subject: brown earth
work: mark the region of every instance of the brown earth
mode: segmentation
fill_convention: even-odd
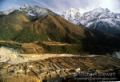
[[[82,56],[84,57],[55,57],[42,60],[33,61],[19,64],[14,64],[0,63],[1,64],[0,71],[1,76],[4,80],[4,78],[10,79],[8,78],[14,78],[13,81],[14,82],[16,81],[16,77],[19,78],[19,76],[23,77],[24,75],[27,76],[38,78],[40,80],[47,80],[60,77],[65,77],[73,74],[74,73],[81,72],[85,71],[86,72],[92,69],[93,70],[97,72],[98,73],[110,72],[108,71],[110,70],[114,70],[114,68],[115,68],[119,69],[120,67],[120,61],[119,59],[111,58],[113,57],[103,56],[94,56],[88,57]],[[25,82],[26,82],[30,80],[30,79],[25,80],[27,81],[22,81]],[[4,81],[7,82],[12,82],[10,81]],[[34,81],[32,82],[36,82],[38,81]]]

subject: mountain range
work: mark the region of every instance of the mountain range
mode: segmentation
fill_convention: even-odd
[[[111,12],[107,9],[98,8],[84,14],[80,14],[80,10],[78,9],[71,8],[69,11],[65,12],[64,11],[64,15],[59,15],[48,9],[39,7],[40,6],[33,6],[25,5],[17,9],[12,9],[8,11],[7,11],[0,12],[0,21],[1,19],[0,26],[0,40],[7,41],[14,41],[23,43],[27,43],[39,41],[54,41],[66,43],[75,44],[80,44],[77,46],[80,46],[86,51],[84,52],[89,51],[93,53],[98,52],[96,53],[109,52],[113,52],[114,50],[118,50],[120,45],[119,40],[120,42],[119,33],[119,14],[115,14]],[[111,21],[115,23],[113,23],[109,22]],[[66,19],[63,18],[65,17]],[[110,21],[105,21],[108,20]]]
[[[116,78],[113,80],[118,80],[120,75],[120,67],[119,52],[115,53],[117,55],[112,55],[113,52],[120,51],[119,26],[120,25],[119,21],[120,15],[113,13],[106,9],[99,8],[84,14],[81,14],[79,9],[72,8],[66,12],[62,16],[46,8],[42,8],[38,6],[33,6],[25,5],[17,9],[13,9],[6,11],[1,11],[0,14],[0,82],[78,82],[81,78],[89,79],[91,80],[91,75],[93,72],[92,78],[101,78],[100,80],[108,78]],[[109,74],[113,73],[113,77],[111,76],[96,76],[103,74]],[[90,74],[90,77],[84,78]]]
[[[82,14],[80,13],[80,9],[72,8],[68,9],[68,10],[63,12],[61,16],[65,18],[67,20],[74,24],[81,25],[82,25],[92,33],[90,37],[89,37],[90,39],[86,41],[89,41],[90,44],[101,45],[102,45],[102,47],[105,47],[105,45],[109,45],[106,47],[110,46],[109,47],[113,46],[111,47],[115,46],[113,47],[117,46],[118,48],[120,45],[119,46],[120,42],[119,44],[120,32],[120,14],[118,13],[111,12],[110,10],[106,8],[107,9],[101,8],[97,8],[90,11],[86,12]],[[101,49],[104,50],[103,48]]]
[[[28,54],[35,53],[42,53],[40,52],[47,53],[79,53],[84,50],[82,47],[83,44],[85,44],[84,41],[87,37],[91,36],[91,32],[85,28],[81,25],[76,25],[68,21],[59,15],[48,9],[39,7],[37,6],[30,6],[26,5],[19,8],[20,9],[15,9],[11,11],[7,11],[7,15],[4,11],[0,14],[0,46],[6,46],[11,48],[20,49],[20,53],[22,50],[22,53],[30,53]],[[53,44],[55,45],[52,45]]]
[[[82,26],[75,25],[65,20],[65,19],[53,12],[48,9],[38,7],[38,6],[31,7],[27,6],[23,7],[21,7],[21,8],[17,10],[17,9],[13,11],[6,15],[7,14],[1,14],[0,17],[1,22],[0,23],[0,40],[10,40],[24,42],[29,42],[41,40],[41,41],[46,40],[51,40],[65,42],[79,42],[80,38],[82,38],[87,37],[84,34],[85,29],[81,28]]]
[[[120,14],[118,13],[111,12],[110,10],[106,8],[107,9],[101,8],[97,8],[90,11],[86,12],[82,15],[80,13],[79,9],[72,8],[72,9],[67,10],[66,13],[64,11],[62,15],[64,17],[69,21],[75,24],[79,24],[77,25],[81,24],[88,28],[88,29],[92,30],[96,30],[108,35],[110,35],[116,37],[120,37]]]

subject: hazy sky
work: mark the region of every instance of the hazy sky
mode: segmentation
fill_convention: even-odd
[[[86,10],[91,10],[95,8],[101,7],[110,9],[112,11],[116,12],[120,12],[120,0],[0,0],[0,10],[5,10],[18,7],[19,6],[26,4],[37,5],[41,6],[42,7],[46,7],[53,10],[57,12],[60,12],[65,10],[69,8],[81,8],[83,10],[88,11]]]

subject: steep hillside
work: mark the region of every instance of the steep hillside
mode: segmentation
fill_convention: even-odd
[[[85,49],[83,47],[85,38],[89,37],[91,35],[89,31],[88,30],[84,28],[84,26],[75,25],[66,20],[62,17],[53,12],[48,9],[42,8],[37,6],[33,7],[26,6],[28,7],[23,7],[18,10],[15,10],[11,12],[8,14],[1,14],[0,17],[1,22],[0,23],[0,47],[4,46],[7,47],[17,49],[22,53],[32,54],[37,53],[35,54],[42,53],[54,53],[59,54],[63,53],[78,54]],[[47,42],[48,44],[45,43]],[[57,43],[59,44],[56,44]],[[61,44],[63,45],[60,45]]]
[[[23,29],[24,24],[27,22],[29,22],[29,20],[25,14],[24,16],[24,13],[17,11],[15,11],[13,12],[8,15],[0,15],[0,22],[1,20],[0,25],[0,40],[10,40],[14,38],[17,34],[19,32]]]
[[[59,47],[56,45],[57,47],[49,45],[45,46],[47,45],[42,46],[43,47],[45,48],[45,52],[52,52],[56,53],[57,52],[64,53],[68,52],[69,53],[78,53],[82,51],[80,50],[84,50],[86,52],[99,53],[103,53],[103,52],[107,53],[111,53],[120,49],[120,40],[118,37],[107,34],[95,29],[93,30],[86,28],[82,25],[76,25],[66,20],[62,17],[53,12],[48,9],[43,8],[37,6],[33,7],[25,7],[18,10],[15,10],[6,15],[7,14],[1,14],[0,17],[1,22],[0,23],[0,40],[5,41],[15,41],[21,43],[33,43],[37,41],[40,42],[46,41],[50,42],[54,42],[69,43],[72,45],[68,47],[63,46]],[[33,48],[32,52],[31,49],[27,49],[28,54],[30,50],[31,53],[36,52],[36,51],[33,50],[37,48]],[[40,53],[42,51],[38,49],[38,52],[36,53]],[[37,45],[38,47],[42,47],[40,46],[42,45],[34,44]],[[75,43],[78,46],[74,46]],[[13,44],[12,47],[14,47]],[[74,47],[74,48],[72,47],[73,45]]]
[[[44,40],[48,41],[52,41],[51,40],[55,41],[66,42],[80,42],[80,38],[81,39],[85,37],[84,32],[85,32],[84,29],[83,29],[78,26],[68,22],[68,21],[65,20],[61,17],[57,15],[48,15],[35,21],[30,22],[26,24],[23,30],[19,33],[17,37],[14,38],[14,40],[26,42],[37,41],[37,40],[46,41]]]
[[[83,33],[85,33],[85,29],[82,28],[83,26],[80,27],[69,22],[65,20],[65,19],[58,15],[47,9],[46,8],[47,13],[46,11],[47,14],[43,15],[37,15],[37,19],[31,20],[31,17],[33,17],[24,10],[16,10],[7,15],[0,15],[0,20],[3,22],[0,22],[0,40],[11,40],[21,42],[26,42],[43,41],[56,41],[72,43],[75,42],[79,42],[87,36]],[[42,10],[43,12],[43,9]]]

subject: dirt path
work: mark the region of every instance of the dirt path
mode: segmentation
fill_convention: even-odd
[[[26,58],[31,61],[40,60],[49,59],[50,58],[63,57],[96,57],[98,55],[84,55],[86,56],[79,55],[65,54],[40,54],[42,55],[38,54],[28,54],[30,55],[26,54],[22,54],[20,55],[24,58]]]
[[[51,58],[65,57],[96,57],[96,55],[84,55],[86,56],[79,55],[65,54],[16,54],[12,53],[14,54],[10,54],[4,55],[6,54],[2,55],[1,54],[0,61],[1,62],[6,62],[12,64],[16,64],[26,62],[32,61],[43,60]]]

